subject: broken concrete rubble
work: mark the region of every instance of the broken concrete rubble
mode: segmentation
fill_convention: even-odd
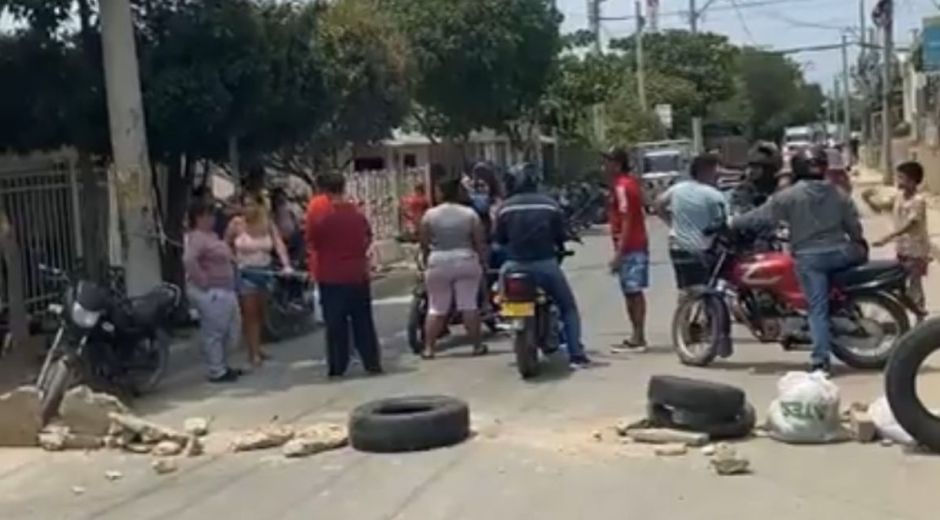
[[[877,438],[877,429],[875,424],[870,415],[866,410],[853,409],[849,409],[849,428],[852,435],[855,440],[862,443],[871,443]]]
[[[652,422],[647,418],[642,418],[640,419],[624,419],[618,422],[615,426],[615,430],[620,437],[626,437],[631,430],[642,429],[647,429],[653,427]]]
[[[79,433],[73,433],[68,427],[62,426],[50,426],[40,433],[38,437],[40,447],[48,451],[85,450],[96,450],[102,448],[104,444],[103,439],[97,436]]]
[[[74,434],[84,434],[102,437],[107,434],[111,424],[110,413],[126,414],[128,410],[120,400],[111,395],[103,393],[96,393],[86,386],[79,386],[68,391],[64,397],[59,412],[60,421]]]
[[[156,444],[151,451],[152,454],[159,457],[168,457],[180,454],[183,450],[183,445],[177,442],[170,440],[165,440]]]
[[[271,425],[254,430],[240,435],[233,440],[231,447],[232,451],[237,452],[267,449],[279,447],[283,445],[294,438],[295,432],[292,428],[285,426]]]
[[[38,391],[33,387],[21,387],[15,390],[0,396],[0,447],[29,447],[38,445],[38,435],[41,429],[40,408],[40,399]]]
[[[346,429],[342,426],[331,424],[323,424],[303,428],[296,431],[295,436],[284,445],[282,451],[285,457],[292,458],[309,456],[326,451],[342,448],[348,443],[348,437]]]
[[[723,476],[736,475],[750,473],[750,463],[748,459],[738,454],[734,447],[724,443],[715,446],[715,453],[710,462],[717,474]]]
[[[193,435],[189,439],[184,450],[184,454],[188,457],[197,457],[203,455],[205,450],[201,439],[197,436]]]
[[[167,440],[173,441],[181,445],[186,443],[188,435],[173,429],[129,414],[111,413],[109,416],[112,423],[108,434],[125,436],[129,441],[137,441],[152,444]]]
[[[688,451],[687,445],[680,443],[672,443],[670,444],[665,444],[657,445],[654,450],[655,455],[664,457],[668,457],[685,455]]]
[[[173,459],[165,458],[158,458],[153,461],[151,466],[154,471],[159,475],[165,475],[177,471],[178,467],[177,463]]]
[[[679,443],[689,446],[697,447],[707,444],[709,440],[709,435],[702,433],[690,432],[668,429],[632,429],[628,431],[627,436],[636,442],[655,444],[666,444]]]
[[[209,420],[201,417],[192,417],[185,420],[183,429],[188,434],[194,436],[204,436],[208,434],[209,430]]]

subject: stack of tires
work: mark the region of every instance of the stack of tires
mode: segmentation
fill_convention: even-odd
[[[673,376],[659,375],[651,377],[648,387],[648,418],[652,426],[706,433],[713,439],[729,439],[742,438],[751,434],[756,422],[756,415],[753,406],[747,402],[745,394],[741,389],[728,385]]]

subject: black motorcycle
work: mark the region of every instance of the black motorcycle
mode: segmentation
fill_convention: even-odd
[[[269,297],[266,302],[264,325],[264,333],[267,340],[275,342],[295,337],[310,331],[314,328],[316,307],[314,286],[308,274],[303,270],[297,270],[291,273],[277,272],[272,272],[273,284]]]
[[[51,305],[49,310],[58,317],[59,326],[45,359],[36,384],[41,396],[41,416],[44,424],[55,416],[64,395],[72,384],[84,383],[97,390],[112,392],[127,396],[134,396],[151,391],[159,384],[167,371],[170,341],[167,327],[181,301],[181,288],[171,284],[162,284],[141,297],[129,298],[112,283],[100,283],[72,276],[59,269],[40,265],[39,270],[49,280],[63,286],[62,303]]]
[[[509,270],[504,275],[499,299],[501,316],[509,325],[513,335],[513,347],[518,371],[523,379],[530,379],[537,376],[540,370],[540,355],[549,356],[557,352],[563,342],[560,311],[550,296],[539,286],[536,276],[524,270]],[[565,250],[559,256],[559,262],[575,253]]]

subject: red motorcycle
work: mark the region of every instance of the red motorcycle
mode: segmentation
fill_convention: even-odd
[[[695,366],[707,366],[718,356],[729,357],[732,353],[730,330],[732,320],[744,324],[761,343],[780,343],[786,351],[812,344],[807,317],[808,303],[802,292],[796,272],[794,260],[774,233],[758,234],[724,230],[716,237],[712,257],[715,261],[708,286],[689,291],[680,303],[673,318],[673,344],[682,363]],[[831,285],[830,312],[833,354],[849,366],[862,369],[879,369],[884,367],[896,342],[910,327],[908,311],[914,308],[905,295],[906,270],[896,261],[872,261],[835,274]]]

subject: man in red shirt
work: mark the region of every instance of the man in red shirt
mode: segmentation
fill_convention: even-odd
[[[617,350],[645,351],[646,345],[645,329],[646,309],[645,291],[649,282],[649,265],[648,242],[643,205],[641,186],[636,177],[630,174],[630,162],[628,153],[623,148],[616,148],[603,155],[606,170],[611,180],[611,197],[609,211],[609,218],[615,253],[610,263],[611,272],[618,275],[621,288],[625,298],[627,313],[633,328],[633,335]]]
[[[368,252],[372,236],[368,221],[355,204],[344,198],[345,179],[337,173],[321,176],[320,188],[329,203],[312,201],[308,213],[306,234],[310,253],[316,261],[310,266],[312,275],[318,283],[323,316],[326,323],[327,357],[330,377],[342,377],[347,370],[350,358],[350,329],[355,347],[367,372],[377,374],[382,372],[378,342],[372,311]]]
[[[419,183],[414,188],[413,194],[403,197],[401,203],[402,215],[406,238],[411,239],[416,239],[418,232],[418,227],[425,213],[430,207],[430,202],[427,196],[426,189],[423,183]]]

